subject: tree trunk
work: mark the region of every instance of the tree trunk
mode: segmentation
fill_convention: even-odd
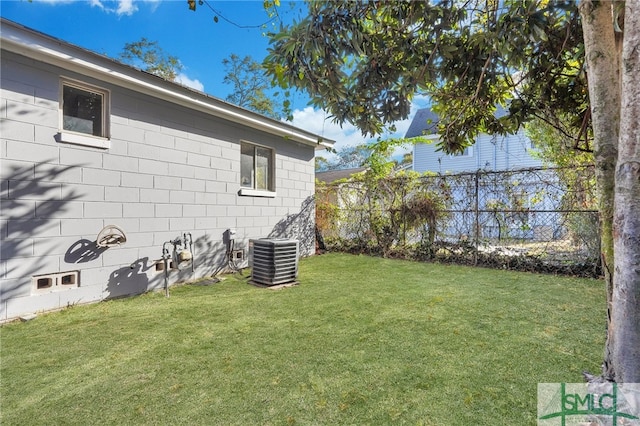
[[[622,383],[640,383],[640,1],[630,1],[626,3],[621,74],[623,91],[621,97],[621,114],[619,152],[615,178],[615,195],[613,233],[615,260],[612,300],[612,313],[609,333],[612,337],[611,362],[616,381]]]
[[[607,337],[602,375],[609,380],[615,379],[615,372],[612,362],[612,352],[615,345],[615,337],[611,325],[613,307],[614,257],[613,232],[613,216],[615,189],[615,175],[619,135],[620,113],[620,73],[619,69],[620,57],[617,49],[613,21],[613,2],[609,0],[598,1],[584,0],[580,3],[580,13],[582,22],[588,83],[594,135],[594,151],[596,167],[596,180],[598,196],[598,207],[600,214],[602,262],[605,276],[607,299]]]

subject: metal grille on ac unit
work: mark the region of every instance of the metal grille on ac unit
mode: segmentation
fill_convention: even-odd
[[[284,284],[296,281],[298,270],[298,241],[285,239],[256,239],[249,242],[250,250],[250,265],[252,269],[252,280],[258,284],[269,285]]]

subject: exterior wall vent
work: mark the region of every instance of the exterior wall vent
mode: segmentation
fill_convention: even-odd
[[[46,276],[44,277],[40,277],[34,278],[35,282],[35,289],[40,290],[48,289],[53,287],[54,283],[54,278],[50,276]]]
[[[251,279],[255,283],[269,286],[294,282],[297,278],[298,270],[299,244],[297,240],[279,239],[256,239],[249,241],[250,256],[249,257],[249,265],[252,269],[252,275]]]
[[[79,271],[68,271],[70,272],[65,272],[33,276],[32,279],[32,294],[36,294],[45,293],[79,287]]]
[[[60,274],[59,275],[59,281],[58,285],[62,287],[69,288],[73,288],[78,286],[78,275],[77,271],[73,271],[75,272],[71,272]]]

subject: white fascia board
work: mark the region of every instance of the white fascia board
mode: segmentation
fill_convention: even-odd
[[[9,21],[3,20],[0,30],[2,49],[9,51],[72,71],[155,97],[259,130],[320,149],[333,146],[336,141],[330,140],[279,121],[271,119],[236,106],[205,94],[133,68],[92,52],[17,25]]]

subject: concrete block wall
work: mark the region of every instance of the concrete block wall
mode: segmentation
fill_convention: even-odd
[[[163,243],[190,232],[194,242],[196,271],[171,271],[170,283],[216,274],[226,266],[223,234],[228,227],[236,230],[236,246],[245,249],[250,238],[273,237],[299,238],[303,255],[312,254],[314,249],[314,151],[312,147],[254,130],[164,101],[99,81],[21,56],[3,51],[0,108],[0,245],[0,322],[26,314],[162,288],[164,284],[164,272],[156,270],[156,262],[161,259]],[[110,148],[103,149],[58,142],[60,76],[69,77],[110,91]],[[240,140],[271,147],[275,150],[276,198],[240,196]],[[33,294],[32,276],[79,270],[79,288]],[[105,249],[95,247],[96,236],[103,227],[111,224],[121,227],[128,237],[124,246]]]

